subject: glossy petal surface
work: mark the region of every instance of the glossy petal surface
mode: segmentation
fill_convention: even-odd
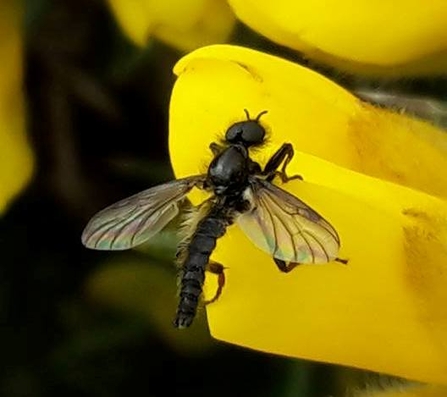
[[[215,338],[262,351],[359,367],[424,381],[447,383],[447,288],[447,203],[447,179],[441,171],[447,167],[447,139],[443,132],[425,123],[364,104],[342,88],[313,71],[255,51],[231,46],[213,46],[196,51],[182,59],[174,69],[178,77],[171,100],[170,129],[170,147],[174,169],[178,178],[203,172],[212,156],[207,145],[220,137],[231,124],[244,119],[244,107],[254,114],[268,110],[262,121],[270,133],[268,145],[254,156],[262,163],[284,142],[291,142],[295,148],[295,156],[288,169],[290,174],[300,174],[305,180],[289,182],[282,187],[310,205],[336,228],[341,240],[340,257],[348,259],[350,264],[302,265],[287,274],[280,273],[268,255],[254,246],[236,225],[219,242],[214,258],[226,266],[227,282],[219,301],[207,307],[211,332]],[[213,296],[215,289],[213,277],[208,276],[207,296]],[[192,199],[196,201],[202,198],[195,194]]]

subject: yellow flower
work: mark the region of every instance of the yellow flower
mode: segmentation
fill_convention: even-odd
[[[241,0],[228,0],[239,19],[258,32],[278,43],[303,52],[309,57],[343,68],[361,72],[395,74],[444,73],[447,63],[447,37],[445,23],[447,16],[447,2],[443,0],[420,1],[416,0],[376,1],[362,0],[354,2],[346,0],[322,0],[304,1],[282,0],[272,2],[268,0],[253,1]]]
[[[0,129],[0,178],[1,182],[0,199],[0,212],[4,212],[10,202],[30,179],[33,166],[32,154],[26,138],[26,127],[22,75],[22,39],[21,12],[16,1],[10,0],[0,2]]]
[[[354,393],[355,397],[445,397],[447,390],[445,386],[431,385],[416,385],[396,386],[390,385],[389,390],[385,390],[375,391],[374,389],[363,392]]]
[[[130,1],[122,0],[109,0],[110,6],[124,31],[138,45],[145,46],[149,39],[153,36],[166,43],[183,51],[188,51],[208,44],[226,42],[234,26],[235,18],[230,8],[225,0],[172,0],[168,1],[146,0]]]
[[[262,351],[365,368],[418,380],[447,383],[447,288],[447,202],[447,182],[443,170],[447,169],[447,138],[443,132],[426,123],[365,104],[334,83],[313,71],[278,58],[247,49],[230,46],[210,46],[187,55],[174,67],[178,78],[172,93],[170,115],[170,148],[173,167],[178,177],[202,173],[212,156],[207,145],[220,138],[231,124],[244,119],[244,108],[254,116],[265,109],[269,112],[260,119],[270,133],[268,145],[253,156],[262,164],[283,142],[292,142],[296,153],[288,169],[289,174],[300,174],[305,181],[292,181],[282,186],[323,215],[337,230],[341,238],[340,258],[349,259],[349,264],[303,265],[286,274],[280,273],[269,256],[252,245],[237,226],[232,226],[226,236],[220,240],[213,259],[226,265],[227,281],[220,300],[207,307],[210,330],[215,338]],[[215,279],[209,275],[206,286],[208,298],[215,293]],[[197,192],[192,198],[195,203],[204,196]]]

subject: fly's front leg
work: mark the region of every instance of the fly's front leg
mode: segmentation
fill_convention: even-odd
[[[284,183],[294,179],[298,179],[303,180],[303,178],[299,175],[288,176],[286,172],[286,168],[294,156],[294,152],[292,144],[288,143],[284,143],[273,155],[269,160],[263,170],[261,174],[267,176],[266,180],[270,182],[276,177],[274,176],[279,176]],[[280,170],[277,169],[283,164]]]
[[[218,286],[215,294],[214,297],[204,302],[207,305],[217,301],[221,294],[224,286],[225,284],[225,276],[224,271],[225,267],[221,264],[213,261],[210,261],[207,266],[206,270],[213,274],[217,275]]]

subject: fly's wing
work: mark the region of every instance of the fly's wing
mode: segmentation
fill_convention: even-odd
[[[205,176],[200,175],[177,180],[153,187],[118,202],[97,213],[87,225],[82,234],[82,242],[88,248],[100,250],[126,250],[144,242],[164,228],[168,222],[179,213],[178,204],[194,186],[200,186],[205,180]]]
[[[303,202],[294,196],[264,180],[253,178],[247,192],[247,199],[252,203],[252,209],[238,217],[237,221],[240,227],[256,246],[271,254],[276,258],[287,262],[300,263],[325,263],[333,260],[337,257],[340,245],[339,237],[335,229],[319,214]]]

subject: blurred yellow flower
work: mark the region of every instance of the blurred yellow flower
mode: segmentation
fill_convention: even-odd
[[[288,182],[283,187],[310,205],[331,222],[340,234],[342,245],[339,257],[350,259],[347,266],[336,264],[300,266],[288,274],[280,273],[269,256],[252,245],[236,225],[219,242],[213,258],[226,266],[227,281],[221,298],[207,308],[211,333],[215,338],[262,351],[359,367],[418,380],[447,383],[447,288],[447,181],[442,170],[447,169],[447,135],[427,123],[365,104],[339,86],[313,71],[281,59],[244,48],[223,45],[203,48],[184,57],[174,68],[178,78],[172,93],[170,115],[170,148],[173,167],[178,178],[204,172],[211,155],[208,145],[219,138],[231,124],[244,119],[244,109],[255,115],[264,110],[269,112],[260,119],[270,132],[267,146],[253,156],[262,164],[284,141],[293,143],[296,153],[288,169],[289,174],[301,174],[305,180]],[[215,292],[214,277],[209,275],[206,286],[208,297]],[[204,197],[197,193],[191,197],[195,201]]]
[[[108,0],[111,7],[119,23],[128,36],[136,43],[144,47],[152,36],[166,43],[183,51],[188,51],[208,44],[225,42],[231,33],[235,22],[235,17],[225,0],[172,0],[168,1],[146,0],[139,0],[130,2],[125,0]]]
[[[443,0],[433,0],[427,1],[413,0],[378,1],[360,0],[355,2],[344,0],[310,0],[304,1],[282,0],[273,2],[266,0],[228,0],[239,19],[258,32],[278,43],[303,52],[309,57],[349,70],[372,73],[401,74],[444,73],[447,66],[447,31],[445,22],[447,18],[447,2]]]
[[[355,397],[445,397],[447,392],[446,386],[430,385],[418,385],[392,386],[392,384],[388,390],[375,391],[373,390],[368,390],[354,394]]]
[[[33,163],[32,153],[26,137],[26,125],[23,89],[22,28],[22,15],[17,2],[12,0],[0,2],[0,129],[0,157],[1,161],[0,172],[1,187],[0,194],[0,211],[3,212],[11,201],[30,179],[32,173]]]

